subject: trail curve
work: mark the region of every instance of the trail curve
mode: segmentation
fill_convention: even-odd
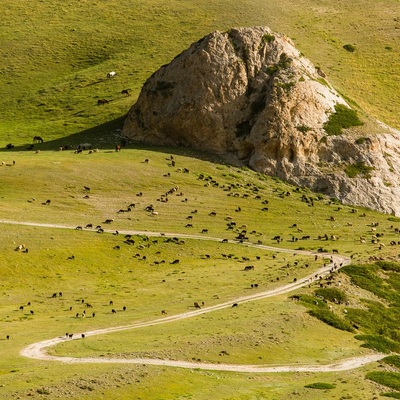
[[[86,358],[53,356],[48,354],[47,349],[70,339],[64,336],[54,338],[31,344],[20,351],[21,355],[28,358],[66,363],[114,363],[155,365],[191,369],[197,369],[253,373],[294,372],[330,372],[351,370],[372,362],[376,362],[387,355],[376,353],[340,360],[332,364],[325,364],[307,365],[303,364],[279,365],[249,365],[204,363],[173,360],[142,358],[121,359],[117,358]],[[235,303],[241,303],[258,300],[287,293],[307,285],[316,275],[321,276],[327,275],[335,264],[338,269],[351,263],[350,257],[337,254],[319,253],[309,251],[288,249],[245,242],[240,244],[246,246],[258,248],[271,251],[301,254],[307,256],[323,255],[331,258],[331,263],[294,282],[269,290],[250,295],[240,297],[215,305],[149,321],[137,322],[132,324],[83,332],[75,335],[72,340],[80,339],[83,333],[86,337],[158,325],[189,318],[230,307]],[[185,234],[153,232],[130,230],[119,230],[123,234],[157,236],[186,238],[209,241],[221,241],[221,238]],[[33,226],[48,228],[71,229],[77,228],[58,224],[53,224],[29,222],[21,222],[9,220],[0,220],[2,224]],[[103,230],[110,233],[116,230]],[[237,240],[228,242],[237,244]]]

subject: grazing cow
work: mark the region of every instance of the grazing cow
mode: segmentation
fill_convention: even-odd
[[[232,306],[232,308],[234,308],[238,307],[238,303],[234,303]]]
[[[81,338],[85,338],[85,334],[82,333],[81,336]]]
[[[77,146],[77,150],[81,152],[83,150],[90,150],[92,148],[92,144],[88,143],[82,143]]]
[[[200,305],[196,302],[194,302],[194,308],[199,309],[201,309]]]
[[[117,310],[113,309],[110,311],[114,314],[117,312],[115,311]]]
[[[201,233],[206,234],[204,233],[208,233],[208,229],[202,229]]]
[[[43,139],[39,136],[34,136],[33,141],[35,143],[43,143]]]
[[[246,266],[244,269],[244,271],[247,271],[254,270],[254,265],[248,265],[250,266]]]
[[[228,239],[224,238],[224,240],[223,238],[221,242],[224,243],[228,243]]]
[[[167,315],[166,311],[164,310],[161,311],[162,315]]]
[[[129,89],[123,89],[121,92],[121,94],[127,97],[130,96]]]
[[[111,78],[116,76],[116,72],[115,71],[111,71],[107,73],[107,78]]]
[[[107,224],[111,224],[114,220],[115,219],[106,219],[103,223]]]
[[[181,261],[178,259],[176,259],[172,261],[171,264],[177,264]]]
[[[105,99],[98,99],[98,103],[97,101],[98,106],[102,105],[110,103],[109,102],[109,100]]]

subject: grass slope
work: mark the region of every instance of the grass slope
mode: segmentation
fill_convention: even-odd
[[[111,148],[93,154],[44,150],[38,153],[19,151],[2,154],[8,165],[0,166],[0,220],[62,225],[72,229],[1,223],[0,242],[2,276],[0,314],[1,337],[0,396],[5,399],[32,394],[54,398],[99,399],[105,396],[118,399],[137,398],[177,398],[190,395],[196,399],[219,398],[291,398],[295,392],[308,399],[319,398],[314,389],[303,387],[318,381],[335,385],[324,398],[338,398],[356,393],[370,399],[377,393],[373,384],[362,379],[371,368],[339,374],[296,374],[296,380],[289,374],[248,376],[244,374],[185,371],[157,367],[101,365],[67,365],[24,359],[17,354],[20,349],[33,342],[62,335],[158,318],[164,308],[169,315],[186,311],[196,302],[211,305],[290,282],[308,274],[328,260],[322,253],[317,259],[299,254],[298,249],[338,251],[363,264],[376,255],[396,259],[396,246],[380,247],[371,241],[378,232],[383,235],[381,241],[387,244],[398,237],[399,222],[385,215],[362,209],[357,212],[334,201],[248,170],[220,163],[215,157],[164,148],[126,148],[118,153]],[[89,338],[52,349],[59,354],[104,354],[123,357],[133,354],[237,363],[326,362],[365,352],[351,333],[337,331],[310,317],[303,308],[285,297],[244,304],[230,314],[228,309],[183,322],[158,327]],[[187,234],[229,239],[229,243],[189,239],[170,242],[163,236],[133,235],[134,244],[125,243],[124,230]],[[262,250],[236,243],[235,237],[244,229],[250,242],[293,249],[286,253]],[[89,223],[110,229],[110,233],[98,234],[94,228],[84,228]],[[168,202],[160,201],[168,190],[176,186],[180,188],[168,196]],[[228,216],[237,223],[233,230],[227,230]],[[14,251],[19,244],[25,244],[30,252]],[[158,216],[144,210],[150,204],[154,205]],[[137,204],[130,212],[118,213],[133,203]],[[243,271],[246,265],[254,265],[254,271]],[[115,219],[111,224],[104,224],[105,219]],[[274,237],[278,235],[283,239],[279,244]],[[171,154],[176,164],[171,167]]]
[[[396,0],[375,1],[361,0],[338,3],[326,0],[317,3],[311,0],[270,2],[258,0],[242,0],[228,6],[220,0],[190,2],[149,0],[145,2],[125,0],[67,3],[57,0],[35,2],[34,8],[29,1],[3,0],[0,5],[2,19],[0,56],[3,61],[0,76],[0,145],[30,143],[33,136],[40,135],[46,140],[63,137],[92,128],[125,115],[137,96],[143,83],[153,72],[195,41],[214,30],[226,30],[233,26],[266,25],[291,37],[302,52],[325,71],[335,87],[361,107],[365,112],[398,128],[400,124],[396,107],[399,102],[399,65],[396,61],[399,57],[399,6]],[[347,44],[355,45],[356,51],[351,54],[342,48]],[[106,73],[112,70],[118,71],[115,79],[106,79]],[[131,88],[132,97],[121,96],[121,90]],[[97,106],[97,100],[103,98],[110,100],[106,106]]]

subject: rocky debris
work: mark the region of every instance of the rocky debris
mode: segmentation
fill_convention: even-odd
[[[400,132],[381,127],[383,134],[367,134],[364,129],[350,129],[337,136],[329,136],[323,127],[338,104],[348,106],[343,98],[330,86],[322,70],[317,68],[296,49],[290,39],[265,27],[231,29],[227,32],[214,32],[193,44],[167,65],[163,66],[146,81],[137,102],[131,109],[125,122],[122,134],[134,140],[159,145],[188,147],[219,154],[244,163],[256,170],[337,198],[345,203],[359,205],[400,216],[399,189],[398,185],[400,166],[398,151],[400,147]],[[356,177],[349,177],[345,167],[350,165],[371,167],[368,173],[356,170]]]

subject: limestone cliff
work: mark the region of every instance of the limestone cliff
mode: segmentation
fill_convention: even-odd
[[[400,146],[400,133],[382,127],[383,135],[371,135],[351,129],[337,136],[329,136],[323,127],[338,104],[348,105],[328,83],[323,72],[317,68],[296,49],[290,39],[265,27],[231,29],[228,33],[214,32],[193,44],[167,65],[163,66],[147,80],[136,103],[129,112],[123,130],[124,135],[138,141],[160,145],[181,146],[204,150],[223,155],[229,154],[246,163],[253,169],[337,198],[346,203],[360,205],[400,216],[399,187],[400,160],[397,150]],[[351,179],[345,171],[345,167],[355,164],[373,168],[367,173],[360,173]]]

